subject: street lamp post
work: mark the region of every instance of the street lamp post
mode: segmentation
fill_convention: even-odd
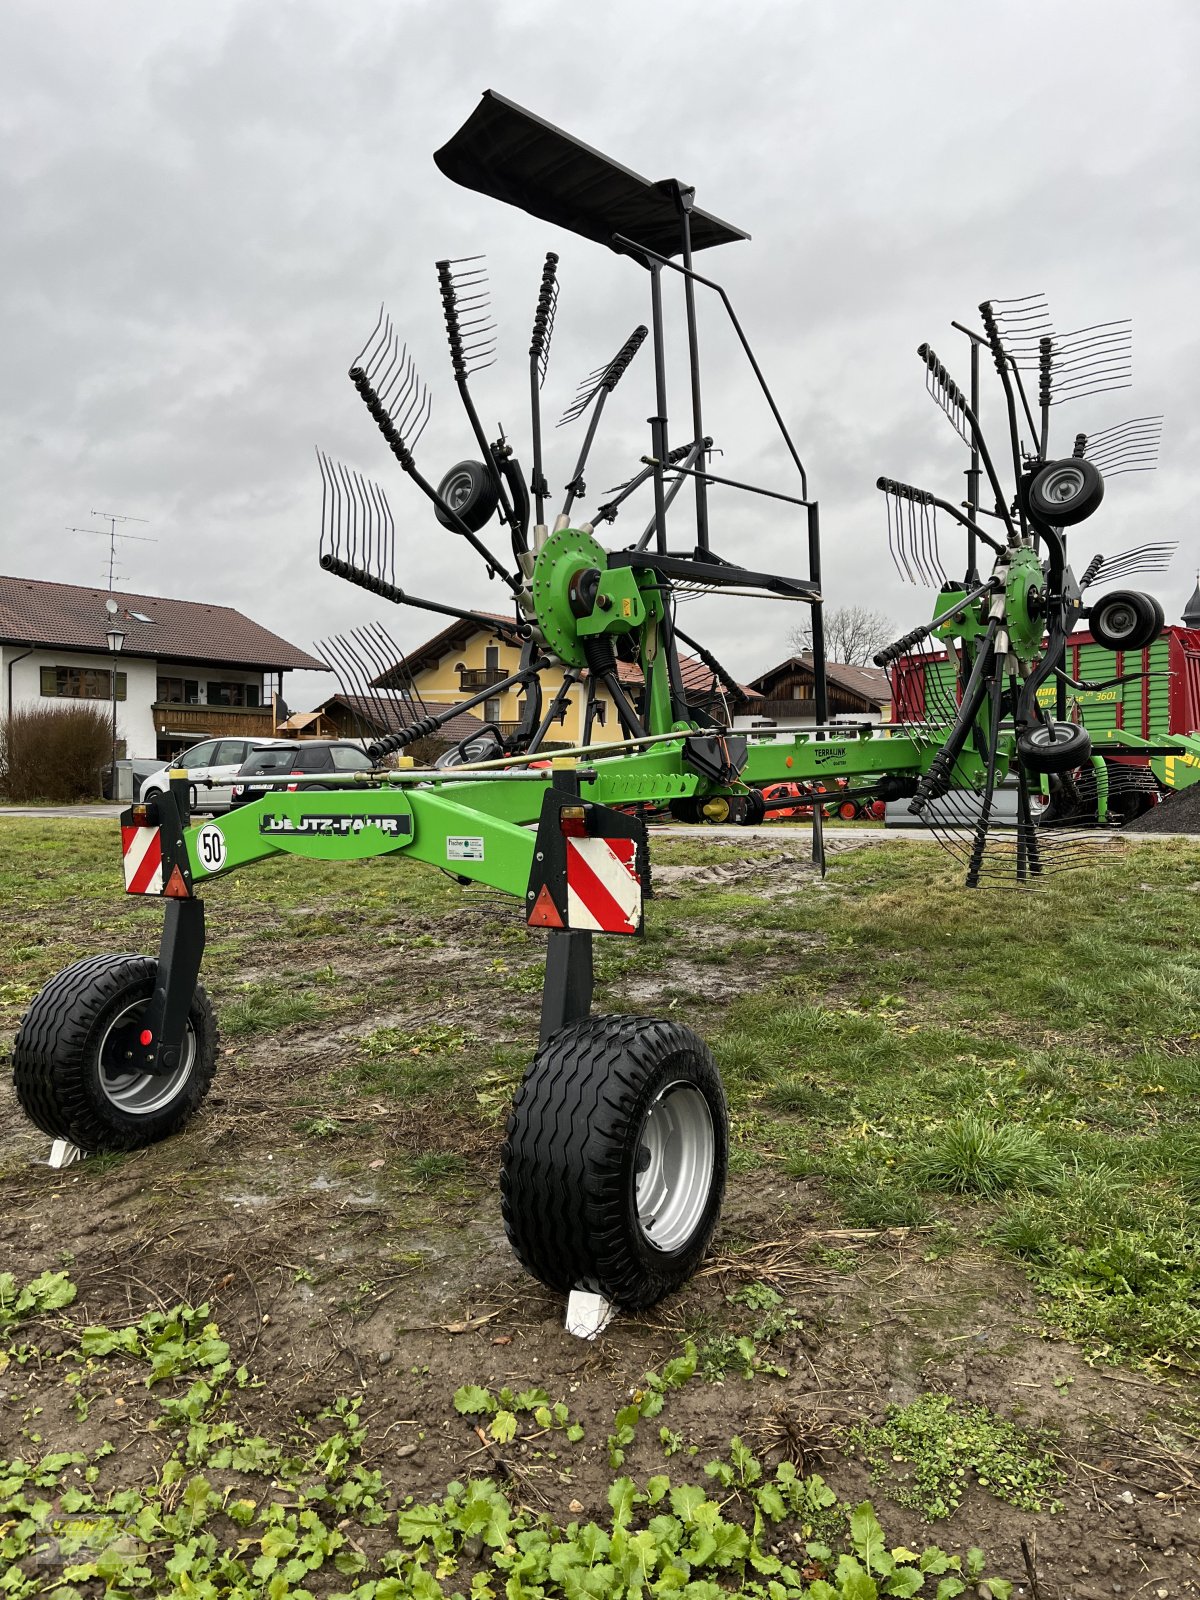
[[[117,679],[116,664],[126,636],[123,630],[114,625],[106,631],[106,641],[112,657],[111,684],[111,798],[114,802],[118,799],[117,788]]]

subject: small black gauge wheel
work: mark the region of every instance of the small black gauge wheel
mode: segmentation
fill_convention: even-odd
[[[1112,651],[1139,651],[1147,647],[1161,632],[1164,620],[1162,608],[1154,598],[1141,592],[1116,590],[1105,595],[1090,608],[1089,626],[1096,643]]]
[[[1018,733],[1016,741],[1017,753],[1023,765],[1030,771],[1050,774],[1067,772],[1077,767],[1090,757],[1092,746],[1091,736],[1085,728],[1077,724],[1053,721],[1048,723],[1039,723]]]
[[[687,1282],[703,1259],[720,1212],[728,1161],[728,1115],[723,1086],[709,1050],[695,1033],[681,1024],[630,1016],[598,1016],[567,1026],[541,1046],[514,1099],[502,1152],[501,1193],[503,1223],[516,1255],[529,1272],[553,1290],[589,1289],[629,1311],[649,1307]]]
[[[1078,457],[1044,464],[1034,473],[1028,484],[1027,499],[1029,510],[1035,517],[1052,524],[1070,526],[1085,520],[1100,506],[1104,495],[1104,481],[1098,469],[1089,461]]]
[[[498,490],[494,479],[483,464],[472,460],[459,462],[446,474],[438,485],[438,493],[472,532],[479,532],[492,517],[498,505]],[[441,506],[435,506],[435,514],[441,525],[455,532],[455,524]]]
[[[128,1065],[155,982],[158,961],[137,954],[89,957],[58,974],[36,996],[22,1020],[13,1049],[13,1082],[23,1110],[42,1131],[91,1152],[130,1150],[154,1143],[178,1132],[193,1115],[210,1088],[215,1073],[219,1038],[214,1013],[205,991],[198,985],[190,1007],[181,1059],[171,1071],[155,1076]]]

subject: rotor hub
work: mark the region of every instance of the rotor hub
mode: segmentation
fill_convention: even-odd
[[[531,584],[531,594],[537,624],[547,645],[564,664],[579,667],[587,666],[587,657],[578,630],[580,616],[591,614],[598,580],[590,575],[604,572],[607,565],[606,552],[590,534],[579,529],[565,528],[551,534],[537,556]]]
[[[1010,554],[1005,585],[1005,618],[1013,651],[1021,660],[1030,661],[1040,654],[1045,625],[1046,602],[1045,577],[1040,559],[1032,549],[1022,548]]]

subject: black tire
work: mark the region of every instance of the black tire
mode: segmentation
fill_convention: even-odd
[[[520,1262],[534,1276],[553,1290],[590,1289],[629,1311],[648,1307],[683,1285],[699,1266],[715,1228],[723,1196],[728,1162],[728,1112],[719,1073],[706,1046],[690,1029],[675,1023],[628,1016],[599,1016],[565,1027],[540,1048],[515,1097],[502,1150],[501,1201],[505,1231]],[[654,1126],[647,1115],[653,1107],[662,1120]],[[658,1224],[662,1248],[651,1236]]]
[[[162,795],[164,791],[156,788],[152,788],[147,791],[141,803],[149,804],[158,800]]]
[[[1046,463],[1034,473],[1028,484],[1027,501],[1029,511],[1038,519],[1059,526],[1075,525],[1093,514],[1102,502],[1104,495],[1104,480],[1094,464],[1080,457]]]
[[[438,495],[448,503],[472,532],[479,532],[492,517],[498,505],[498,488],[492,476],[483,464],[472,460],[459,462],[446,474],[438,485]],[[440,506],[435,506],[435,515],[442,526],[455,531],[455,523]]]
[[[1076,723],[1053,722],[1039,723],[1018,733],[1016,743],[1018,756],[1026,769],[1038,773],[1056,774],[1069,771],[1079,766],[1091,756],[1092,742],[1087,729]]]
[[[1104,596],[1090,608],[1089,627],[1096,642],[1112,651],[1140,651],[1152,643],[1162,630],[1164,615],[1161,607],[1154,598],[1141,592],[1115,590]]]
[[[197,985],[188,1018],[184,1061],[176,1072],[160,1079],[118,1071],[123,1033],[137,1025],[153,990],[158,963],[154,958],[125,954],[90,957],[63,971],[45,985],[22,1020],[13,1049],[13,1081],[21,1106],[37,1127],[54,1138],[64,1138],[88,1152],[129,1150],[151,1144],[178,1132],[193,1115],[210,1088],[215,1073],[219,1039],[215,1016],[205,991]]]

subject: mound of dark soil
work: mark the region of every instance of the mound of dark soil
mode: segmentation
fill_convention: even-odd
[[[1127,832],[1200,834],[1200,784],[1195,784],[1188,788],[1177,791],[1152,808],[1141,817],[1128,824],[1123,831]]]

